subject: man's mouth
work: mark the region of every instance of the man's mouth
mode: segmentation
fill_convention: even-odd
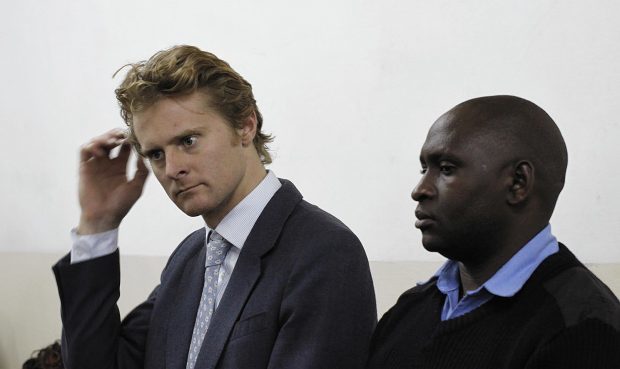
[[[175,194],[176,197],[180,196],[187,193],[191,191],[195,188],[199,186],[200,185],[195,185],[193,186],[189,186],[178,190]]]
[[[415,227],[421,230],[425,229],[429,227],[435,223],[435,220],[428,214],[421,210],[417,209],[416,209],[415,213],[415,217],[419,219],[415,222]]]

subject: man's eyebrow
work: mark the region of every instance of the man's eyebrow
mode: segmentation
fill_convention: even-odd
[[[420,154],[420,163],[437,163],[441,161],[449,161],[455,164],[459,164],[463,162],[456,156],[449,152],[441,151],[442,152],[432,152],[425,155]]]
[[[160,149],[159,147],[146,148],[146,150],[141,144],[138,150],[137,148],[137,153],[141,156],[147,158],[154,152]]]
[[[189,128],[182,131],[177,134],[170,139],[168,143],[178,142],[180,140],[188,136],[202,134],[204,130],[198,127],[194,127],[196,128]]]

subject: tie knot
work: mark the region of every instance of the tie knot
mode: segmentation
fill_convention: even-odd
[[[207,244],[206,257],[206,266],[218,265],[222,263],[228,251],[231,246],[231,244],[215,231],[212,231]]]

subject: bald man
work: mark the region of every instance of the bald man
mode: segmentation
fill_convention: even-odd
[[[470,100],[458,105],[440,117],[430,129],[420,155],[422,177],[412,193],[412,199],[418,202],[415,225],[422,232],[422,242],[427,251],[439,253],[449,259],[431,279],[405,292],[380,321],[373,338],[368,368],[474,368],[479,369],[522,368],[620,368],[620,303],[610,290],[574,257],[571,252],[553,236],[549,221],[564,183],[567,164],[567,150],[560,131],[546,112],[531,102],[514,96],[489,96]]]

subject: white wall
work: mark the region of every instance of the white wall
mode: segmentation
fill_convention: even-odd
[[[267,130],[276,135],[274,169],[279,176],[292,179],[308,199],[341,218],[360,236],[371,260],[440,260],[422,249],[419,235],[413,226],[414,204],[408,195],[419,177],[418,152],[430,124],[443,112],[467,98],[492,94],[516,94],[532,100],[551,113],[564,133],[570,152],[568,182],[552,222],[556,235],[587,262],[620,262],[620,202],[617,140],[620,136],[617,110],[620,99],[620,1],[348,1],[318,0],[301,3],[286,1],[78,1],[5,1],[0,14],[1,128],[0,251],[57,252],[68,249],[68,231],[77,221],[76,181],[77,147],[91,136],[121,124],[112,89],[120,82],[110,77],[122,64],[147,58],[156,51],[180,43],[194,44],[227,60],[254,85]],[[200,219],[188,219],[176,209],[151,177],[144,196],[124,222],[120,241],[125,254],[167,255],[187,232],[201,225]]]

